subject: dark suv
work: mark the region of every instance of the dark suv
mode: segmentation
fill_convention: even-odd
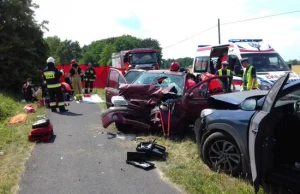
[[[256,191],[257,192],[259,185],[262,181],[266,183],[277,183],[269,185],[276,186],[280,185],[294,192],[300,192],[300,154],[297,150],[300,146],[300,86],[300,81],[294,82],[287,84],[289,74],[287,73],[277,81],[269,91],[250,91],[212,96],[208,100],[210,109],[206,109],[201,112],[201,116],[197,120],[194,128],[199,152],[203,160],[207,165],[215,170],[236,174],[243,173],[251,173]]]

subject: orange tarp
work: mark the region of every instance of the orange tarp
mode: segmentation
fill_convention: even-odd
[[[9,120],[9,124],[17,124],[26,122],[28,115],[26,114],[20,114],[16,115]]]

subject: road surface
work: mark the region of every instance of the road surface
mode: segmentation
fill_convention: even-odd
[[[159,176],[158,170],[145,171],[130,165],[126,164],[126,151],[134,151],[133,143],[117,139],[107,139],[106,134],[100,133],[107,131],[102,128],[100,117],[101,111],[98,104],[77,103],[73,102],[69,108],[70,112],[61,114],[48,112],[48,117],[54,126],[55,139],[51,143],[37,144],[32,153],[32,155],[26,164],[24,173],[21,177],[20,188],[19,194],[86,194],[90,193],[105,194],[173,194],[180,193],[175,187],[170,184],[163,181]]]

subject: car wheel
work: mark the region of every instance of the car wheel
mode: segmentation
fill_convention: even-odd
[[[216,132],[216,133],[211,134],[205,141],[202,148],[202,153],[204,162],[211,168],[216,171],[220,171],[229,174],[237,175],[237,174],[241,173],[242,161],[241,157],[240,150],[235,142],[232,137],[226,134],[220,132]]]

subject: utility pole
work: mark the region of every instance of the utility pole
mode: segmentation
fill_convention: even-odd
[[[220,27],[220,19],[218,17],[218,38],[219,44],[221,44],[221,40]]]

